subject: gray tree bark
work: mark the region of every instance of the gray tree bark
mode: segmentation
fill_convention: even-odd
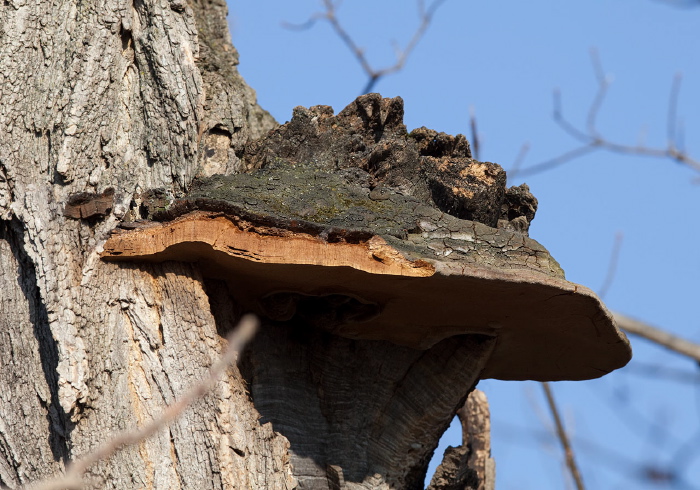
[[[457,413],[462,426],[463,442],[459,447],[447,447],[442,461],[432,478],[427,490],[495,490],[495,461],[491,458],[490,435],[490,417],[487,398],[484,393],[479,390],[474,390],[470,394],[465,404]]]
[[[222,350],[222,335],[240,315],[224,284],[204,278],[196,263],[116,264],[99,260],[102,244],[124,215],[137,214],[141,195],[153,188],[180,197],[196,176],[239,172],[243,145],[277,125],[237,72],[237,54],[229,39],[225,0],[161,1],[34,2],[7,0],[0,5],[0,373],[0,484],[13,488],[62,473],[70,460],[90,452],[114,433],[148,422],[203,375]],[[312,329],[304,332],[268,324],[250,348],[245,360],[180,419],[139,445],[127,448],[92,468],[85,480],[94,488],[420,488],[436,441],[473,386],[493,344],[491,339],[467,336],[441,343],[424,353],[382,342],[348,340]]]
[[[237,55],[229,40],[225,2],[131,2],[115,0],[96,2],[27,2],[7,1],[0,6],[0,259],[2,270],[0,289],[0,484],[13,487],[60,473],[68,461],[95,448],[112,433],[147,421],[200,376],[220,351],[221,343],[200,274],[193,266],[173,263],[146,268],[117,266],[99,261],[98,248],[140,191],[157,187],[176,194],[186,189],[194,174],[233,171],[237,163],[236,151],[243,143],[275,125],[236,71]],[[286,440],[260,421],[236,370],[207,398],[170,427],[139,446],[128,448],[92,470],[91,477],[99,488],[289,488],[292,480]],[[78,192],[99,193],[114,188],[112,211],[97,220],[73,219],[62,214],[67,202]]]

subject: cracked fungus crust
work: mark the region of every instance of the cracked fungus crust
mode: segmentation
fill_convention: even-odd
[[[253,171],[249,174],[207,177],[194,183],[187,196],[164,208],[162,198],[144,203],[154,221],[130,225],[131,231],[117,231],[105,244],[103,258],[110,260],[179,260],[199,262],[204,275],[224,279],[242,308],[277,321],[298,320],[344,337],[387,341],[423,350],[454,335],[473,334],[497,337],[496,347],[481,376],[503,379],[570,380],[595,378],[625,365],[632,355],[628,343],[599,299],[589,289],[566,281],[559,265],[539,243],[527,237],[527,226],[538,204],[525,185],[505,190],[505,176],[499,166],[473,161],[466,140],[422,129],[408,135],[401,121],[402,109],[395,99],[385,99],[365,95],[335,117],[328,108],[296,109],[292,121],[250,145],[244,159]]]
[[[186,199],[176,202],[168,212],[157,215],[162,219],[175,217],[194,209],[226,212],[250,216],[259,223],[269,222],[283,228],[293,227],[308,228],[310,234],[333,239],[334,235],[351,233],[381,236],[410,260],[433,259],[470,263],[505,269],[531,269],[556,277],[564,278],[564,272],[543,246],[521,233],[489,227],[481,223],[459,219],[422,203],[418,199],[388,191],[381,200],[371,200],[369,188],[361,186],[361,178],[328,173],[314,165],[292,165],[261,170],[251,175],[218,176],[197,182]]]

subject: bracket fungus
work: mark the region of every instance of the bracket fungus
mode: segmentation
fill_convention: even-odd
[[[403,111],[401,99],[382,99],[376,93],[359,98],[336,117],[328,106],[295,109],[293,120],[247,146],[243,159],[244,173],[196,180],[186,196],[173,200],[166,209],[150,210],[144,202],[146,219],[116,231],[104,245],[103,260],[186,261],[199,262],[205,275],[226,280],[243,308],[278,322],[296,318],[344,338],[378,340],[423,350],[455,335],[478,334],[496,338],[495,347],[479,377],[512,380],[578,380],[596,378],[625,365],[631,357],[630,345],[603,304],[591,290],[567,281],[561,268],[544,247],[526,235],[538,203],[525,186],[505,189],[505,173],[498,165],[472,160],[467,140],[422,128],[408,134],[402,122]]]

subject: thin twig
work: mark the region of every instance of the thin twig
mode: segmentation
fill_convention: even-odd
[[[700,345],[681,338],[651,325],[618,313],[613,313],[613,317],[620,328],[631,334],[639,336],[700,362]]]
[[[585,452],[589,460],[596,460],[598,467],[605,467],[610,470],[617,473],[628,481],[634,480],[650,483],[650,473],[662,472],[676,475],[676,471],[670,467],[670,464],[676,465],[674,458],[669,458],[672,464],[659,462],[654,470],[650,465],[642,463],[630,456],[629,451],[627,453],[617,450],[609,445],[602,445],[592,440],[577,435],[576,440],[577,447],[581,453]],[[494,421],[493,426],[498,427],[509,437],[511,442],[524,444],[531,448],[533,437],[542,442],[549,442],[551,434],[538,429],[518,426],[505,419]],[[671,488],[697,489],[697,487],[689,485],[682,480],[679,474],[674,481],[675,485]],[[697,447],[697,443],[692,447]]]
[[[678,147],[681,152],[686,153],[685,138],[685,126],[683,118],[679,118],[678,121],[677,139],[677,143]]]
[[[664,3],[674,7],[681,8],[694,8],[700,6],[700,0],[655,0],[660,3]]]
[[[692,371],[660,365],[650,364],[638,362],[633,362],[625,368],[625,372],[645,377],[646,378],[652,377],[669,381],[673,381],[679,383],[685,383],[697,386],[700,381],[700,373],[696,371]]]
[[[679,139],[677,126],[679,121],[677,114],[678,102],[682,77],[682,73],[677,73],[673,81],[670,93],[667,121],[667,144],[669,148],[679,148]]]
[[[507,173],[510,180],[516,175],[517,175],[522,164],[523,163],[530,148],[529,142],[525,142],[521,147],[515,159],[513,164]]]
[[[616,234],[608,265],[606,276],[599,290],[599,295],[601,299],[604,299],[614,281],[617,269],[621,247],[623,239],[623,233],[618,231]]]
[[[666,442],[670,442],[675,445],[677,441],[675,436],[667,431],[668,427],[668,420],[662,417],[654,416],[648,416],[645,410],[646,407],[641,407],[624,396],[620,396],[619,392],[615,393],[605,393],[600,390],[600,386],[595,386],[587,383],[586,386],[590,392],[590,397],[595,397],[599,399],[600,403],[607,405],[617,419],[619,424],[626,426],[631,433],[639,439],[638,444],[643,444],[643,441],[648,441],[648,434],[663,434]],[[625,371],[626,373],[630,366],[626,366]],[[581,445],[577,444],[577,448],[581,449]],[[577,438],[577,442],[580,442],[580,438]],[[616,389],[620,388],[619,384]]]
[[[553,92],[553,119],[561,128],[573,138],[579,140],[588,142],[588,136],[585,132],[578,129],[563,116],[563,106],[561,92],[557,87]],[[590,111],[589,116],[590,118]]]
[[[517,175],[520,178],[550,170],[581,156],[591,153],[600,149],[592,145],[585,145],[566,152],[556,157],[525,168],[518,169],[516,172],[511,171],[511,179]]]
[[[82,477],[89,467],[101,460],[107,459],[120,449],[137,444],[146,439],[175,420],[194,402],[200,398],[212,388],[230,364],[236,361],[237,355],[253,337],[258,327],[258,320],[251,315],[245,315],[228,337],[228,345],[221,357],[210,369],[207,377],[194,385],[173,404],[165,408],[159,416],[140,428],[115,435],[104,444],[85,456],[72,462],[63,477],[30,486],[31,490],[47,490],[80,489],[84,487]]]
[[[542,385],[556,428],[556,432],[565,454],[566,463],[570,473],[575,483],[577,490],[585,490],[584,484],[575,460],[574,453],[565,430],[556,405],[551,388],[548,382],[543,382]]]
[[[606,96],[609,88],[612,82],[612,76],[605,73],[597,49],[592,48],[590,53],[595,74],[598,84],[598,89],[589,109],[587,120],[587,128],[589,136],[592,136],[599,140],[601,137],[597,129],[597,118]]]
[[[695,171],[700,173],[700,161],[690,156],[682,144],[682,135],[678,128],[680,124],[677,114],[677,110],[681,79],[680,75],[676,75],[672,84],[669,100],[667,128],[667,143],[665,148],[650,147],[642,143],[635,145],[616,142],[602,136],[597,127],[597,119],[612,81],[612,77],[604,72],[600,59],[596,50],[592,50],[591,54],[593,69],[597,82],[598,88],[588,111],[585,130],[580,129],[564,117],[559,89],[554,91],[553,118],[560,128],[574,139],[582,143],[580,147],[568,151],[556,157],[525,168],[518,168],[516,172],[511,172],[511,176],[517,175],[521,177],[546,171],[596,150],[605,150],[617,153],[658,158],[669,159],[686,166]]]
[[[474,159],[479,160],[480,152],[480,140],[477,127],[477,124],[474,107],[472,105],[470,108],[470,123],[471,139],[473,154]]]
[[[299,30],[311,28],[319,20],[326,20],[338,36],[353,54],[369,79],[363,89],[362,94],[369,93],[380,79],[387,75],[400,71],[404,66],[409,56],[423,36],[429,26],[436,11],[445,0],[434,0],[426,10],[423,0],[418,0],[417,4],[420,23],[418,27],[404,49],[396,48],[396,60],[394,64],[380,69],[373,68],[366,56],[364,51],[354,40],[341,24],[337,15],[337,11],[340,6],[341,1],[323,0],[325,11],[313,14],[306,22],[297,25],[285,23],[286,27]]]

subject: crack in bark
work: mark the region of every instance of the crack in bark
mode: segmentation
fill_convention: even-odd
[[[58,349],[50,330],[48,322],[48,315],[41,297],[37,282],[34,264],[24,249],[22,236],[24,232],[17,218],[10,221],[0,221],[0,239],[4,239],[8,243],[19,268],[17,274],[19,285],[29,307],[29,319],[32,325],[33,333],[38,345],[38,352],[45,381],[49,389],[50,395],[49,403],[42,401],[46,408],[46,416],[49,427],[49,441],[54,460],[67,462],[70,456],[70,434],[74,426],[69,417],[65,412],[59,401],[58,375],[57,371],[58,361]]]

